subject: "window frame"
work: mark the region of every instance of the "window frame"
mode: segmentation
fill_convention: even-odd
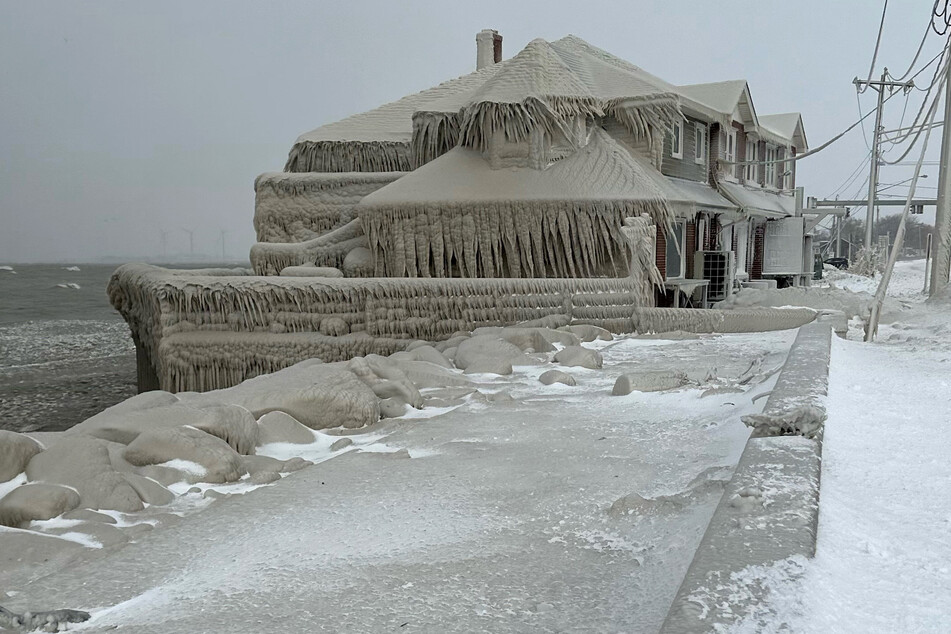
[[[675,120],[672,126],[671,137],[671,157],[677,159],[683,159],[683,151],[684,141],[683,137],[684,129],[683,121],[679,120]]]
[[[756,175],[756,168],[758,141],[751,139],[746,139],[746,153],[744,161],[748,163],[745,167],[745,176],[744,180],[748,184],[757,182]]]
[[[736,144],[737,138],[736,129],[731,126],[730,128],[724,130],[725,134],[723,149],[723,157],[727,164],[727,172],[735,177],[736,167],[734,164],[736,160]]]
[[[772,188],[776,188],[777,173],[776,169],[777,163],[775,162],[778,158],[778,147],[775,145],[767,143],[766,148],[764,171],[764,182],[767,187]]]
[[[685,271],[686,265],[686,219],[676,219],[673,224],[675,225],[677,234],[676,241],[672,241],[670,235],[665,235],[665,279],[669,280],[674,279],[685,279],[686,275]],[[675,276],[670,275],[670,264],[671,260],[669,256],[672,242],[676,245],[676,251],[679,252],[679,274]]]
[[[694,125],[695,141],[695,151],[694,162],[701,165],[705,164],[707,152],[707,130],[705,124],[696,121]]]

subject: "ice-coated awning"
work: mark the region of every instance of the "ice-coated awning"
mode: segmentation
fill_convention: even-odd
[[[780,193],[758,188],[750,187],[737,183],[725,182],[720,182],[719,187],[722,193],[736,204],[742,211],[751,215],[772,218],[780,218],[795,215],[795,197],[791,194]]]
[[[702,211],[710,211],[716,213],[728,211],[737,212],[737,206],[723,196],[707,183],[665,176],[644,156],[628,149],[631,157],[642,168],[641,173],[651,179],[656,187],[662,191],[670,206],[678,215],[689,216]]]
[[[725,198],[711,186],[705,183],[676,178],[668,177],[675,188],[681,192],[681,200],[693,203],[698,211],[736,211],[738,206]]]

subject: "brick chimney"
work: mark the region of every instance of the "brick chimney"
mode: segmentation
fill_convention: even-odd
[[[492,64],[500,62],[502,58],[502,38],[495,29],[485,29],[476,34],[477,50],[477,71]]]

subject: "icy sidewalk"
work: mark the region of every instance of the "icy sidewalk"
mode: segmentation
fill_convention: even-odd
[[[763,373],[781,364],[796,331],[678,341],[626,340],[603,344],[604,370],[570,369],[579,386],[542,386],[536,379],[546,366],[527,367],[511,377],[481,377],[480,391],[508,391],[511,397],[472,403],[433,419],[390,421],[380,431],[385,448],[400,452],[349,453],[301,471],[273,485],[223,500],[176,525],[156,530],[139,542],[22,587],[11,608],[23,609],[31,605],[68,605],[94,612],[86,631],[173,632],[296,631],[657,631],[749,433],[738,417],[759,410],[764,400],[751,398],[772,388],[769,380],[744,393],[719,392],[702,398],[702,385],[671,392],[609,396],[617,375],[639,369],[680,369],[703,379],[714,366],[721,377],[740,377],[755,364]]]
[[[820,511],[816,559],[808,565],[803,594],[802,625],[794,630],[807,632],[947,632],[951,626],[951,390],[951,356],[946,352],[891,345],[870,345],[834,339],[820,499]]]
[[[896,343],[870,344],[833,338],[823,456],[816,555],[813,560],[797,557],[745,570],[733,582],[763,588],[768,598],[754,615],[728,630],[734,632],[794,632],[808,634],[891,632],[913,633],[948,632],[951,627],[951,357],[951,341],[922,338],[947,327],[931,317],[923,330],[900,324],[884,327],[879,337]]]

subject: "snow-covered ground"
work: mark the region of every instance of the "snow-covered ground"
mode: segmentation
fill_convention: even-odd
[[[579,384],[542,386],[537,377],[552,365],[518,367],[511,377],[476,375],[480,394],[460,407],[431,418],[393,418],[365,432],[355,448],[268,485],[220,499],[178,521],[142,533],[120,549],[86,549],[73,564],[28,583],[0,583],[10,591],[4,607],[18,610],[66,606],[92,611],[93,620],[77,629],[141,632],[328,631],[657,631],[749,434],[739,417],[760,410],[776,376],[796,331],[673,340],[625,338],[592,344],[604,355],[604,369],[565,368]],[[673,391],[611,396],[618,374],[646,368],[683,370],[695,383]],[[75,540],[78,526],[61,527]],[[705,394],[711,387],[733,387]]]
[[[351,435],[355,445],[335,453],[322,435],[305,456],[319,463],[257,488],[240,483],[186,492],[171,510],[116,516],[133,541],[117,547],[96,548],[80,522],[58,519],[29,531],[5,530],[0,542],[28,553],[40,538],[56,543],[33,569],[0,568],[0,604],[16,610],[68,607],[92,611],[94,619],[73,629],[134,632],[253,631],[657,631],[749,434],[738,417],[760,410],[795,333],[790,331],[679,340],[626,338],[590,344],[604,354],[603,370],[567,368],[579,385],[540,385],[538,376],[553,365],[518,367],[512,377],[475,376],[479,391],[459,407],[418,411]],[[736,632],[951,632],[951,302],[924,303],[922,261],[898,263],[890,292],[895,301],[874,345],[861,343],[862,325],[854,319],[847,340],[833,339],[816,558],[786,560],[742,571],[742,582],[766,588],[767,601],[751,620],[733,625]],[[610,396],[617,375],[646,368],[686,371],[693,382],[678,391]],[[871,293],[878,282],[834,271],[825,283],[843,290]],[[271,445],[260,451],[284,459],[284,447]],[[737,384],[753,368],[752,380]]]
[[[862,328],[853,327],[848,340],[833,339],[822,472],[816,557],[812,560],[796,558],[745,572],[770,589],[768,609],[775,614],[772,627],[765,631],[815,633],[951,632],[951,383],[951,303],[924,303],[922,292],[924,266],[921,260],[898,263],[888,294],[910,304],[899,322],[881,326],[876,344],[861,343]],[[831,284],[857,291],[874,292],[877,282],[846,274],[833,274]],[[752,621],[735,626],[737,632],[764,631],[762,624]]]

